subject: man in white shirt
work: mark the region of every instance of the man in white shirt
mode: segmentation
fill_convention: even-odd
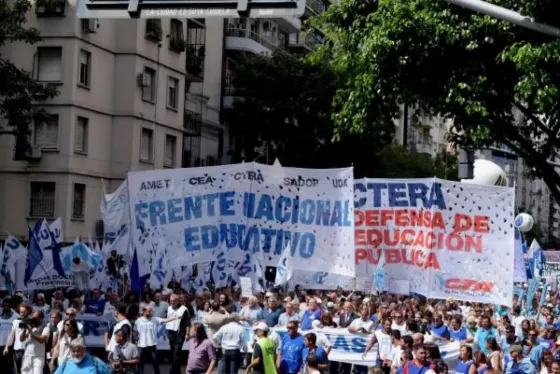
[[[130,339],[132,331],[132,326],[130,322],[126,317],[127,304],[118,304],[116,310],[116,323],[109,331],[105,332],[104,339],[107,352],[112,353],[117,343],[115,339],[114,332],[119,331],[123,331],[126,335],[127,340]]]
[[[151,304],[144,307],[143,316],[136,320],[135,323],[134,329],[138,339],[137,342],[137,346],[139,349],[140,364],[139,371],[140,374],[144,374],[144,364],[151,360],[155,374],[160,374],[159,363],[157,349],[159,324],[171,322],[177,319],[177,317],[175,317],[164,319],[157,317],[153,317]]]
[[[64,327],[64,323],[65,319],[71,320],[75,320],[76,318],[77,313],[76,309],[72,308],[68,308],[66,311],[64,318],[58,323],[56,327],[57,331],[53,339],[53,346],[57,346],[56,345],[58,341],[58,338],[62,333]],[[83,324],[77,321],[76,320],[78,328],[80,334],[83,334]]]
[[[28,304],[22,304],[19,308],[19,318],[12,322],[12,329],[9,336],[5,347],[3,352],[4,356],[7,356],[9,352],[9,348],[13,343],[14,357],[14,363],[15,368],[14,372],[17,374],[21,374],[21,368],[24,354],[26,346],[25,341],[21,341],[20,337],[26,327],[22,325],[20,327],[20,323],[30,315],[32,310]]]
[[[407,328],[406,322],[404,318],[402,313],[400,311],[396,311],[394,314],[394,319],[392,323],[392,330],[396,330],[400,331],[401,336],[409,335]]]
[[[377,343],[378,347],[377,361],[376,365],[381,368],[387,374],[389,373],[392,365],[392,340],[391,331],[392,321],[388,318],[383,320],[383,330],[376,330],[373,336],[370,341],[367,345],[362,357],[365,358],[370,349]]]
[[[230,322],[220,328],[217,333],[213,337],[215,346],[220,347],[223,351],[223,361],[220,366],[220,373],[237,373],[241,364],[242,352],[247,352],[247,342],[245,338],[245,329],[240,322],[240,316],[236,313],[232,313],[230,316]]]
[[[31,323],[27,323],[19,337],[20,341],[25,343],[25,349],[21,369],[21,374],[43,374],[43,371],[46,359],[46,351],[45,346],[50,333],[49,327],[44,324],[44,314],[40,311],[34,311],[31,316]]]
[[[2,313],[0,316],[0,345],[2,352],[6,348],[9,336],[12,330],[12,325],[13,321],[17,319],[18,315],[12,310],[11,301],[10,297],[6,297],[2,302],[3,310],[2,308]],[[0,359],[0,367],[7,369],[5,370],[11,369],[12,365],[11,361],[8,356],[2,356]]]
[[[392,330],[391,336],[392,338],[392,347],[391,351],[392,361],[392,367],[396,369],[395,370],[402,366],[401,357],[403,351],[402,348],[402,343],[403,343],[401,339],[402,338],[401,333],[399,330]]]
[[[171,305],[168,309],[167,314],[167,318],[173,318],[172,322],[167,323],[166,328],[170,346],[172,364],[169,374],[181,374],[180,362],[180,358],[185,338],[189,336],[188,327],[185,331],[181,331],[181,320],[184,314],[189,312],[184,305],[180,305],[179,296],[176,294],[171,294],[170,301]]]
[[[356,318],[348,327],[348,331],[352,333],[369,333],[372,331],[374,323],[370,320],[369,315],[369,310],[368,306],[364,305],[360,309],[360,318]]]

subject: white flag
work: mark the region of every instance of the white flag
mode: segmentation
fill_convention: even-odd
[[[127,225],[130,221],[129,198],[127,181],[125,180],[113,194],[106,194],[105,186],[102,179],[101,181],[103,192],[101,198],[101,207],[100,205],[103,220],[106,227],[120,229],[123,225]]]
[[[289,245],[283,252],[281,257],[277,266],[276,272],[275,285],[280,285],[285,284],[289,282],[293,275],[293,270],[291,256],[291,249]]]
[[[63,229],[62,220],[59,216],[56,220],[51,223],[48,227],[54,239],[57,244],[61,244],[62,243],[64,238],[63,233]]]

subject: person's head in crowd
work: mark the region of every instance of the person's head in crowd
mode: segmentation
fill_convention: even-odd
[[[127,311],[128,305],[124,303],[120,303],[116,305],[115,311],[115,315],[117,319],[119,321],[126,318]]]
[[[510,355],[512,359],[513,360],[517,362],[521,361],[523,357],[522,356],[523,349],[521,345],[512,345],[510,348]]]
[[[316,346],[317,337],[315,333],[314,333],[311,332],[304,335],[304,343],[306,347],[310,350],[313,350]]]
[[[529,320],[525,319],[524,319],[521,324],[522,331],[526,334],[528,334],[530,327],[530,325]]]
[[[6,297],[2,302],[2,306],[3,310],[2,314],[6,316],[11,316],[13,312],[12,310],[12,306],[11,301],[12,301],[10,297]]]
[[[258,308],[258,298],[253,295],[247,298],[247,304],[251,309],[256,308]]]
[[[299,323],[296,321],[289,321],[286,326],[287,332],[291,337],[295,337],[298,335],[298,331]]]
[[[414,311],[411,309],[407,309],[405,313],[405,320],[410,321],[414,320]]]
[[[459,351],[459,360],[465,362],[469,361],[473,359],[473,350],[471,346],[466,344],[462,344]]]
[[[71,357],[72,361],[76,364],[80,364],[83,361],[87,354],[87,351],[85,341],[82,336],[81,338],[76,339],[71,342],[69,346],[71,353]]]
[[[326,305],[326,310],[329,312],[334,314],[336,311],[336,307],[334,303],[335,302],[329,301]]]
[[[412,351],[412,348],[408,348],[404,350],[403,350],[401,354],[399,366],[404,366],[408,361],[412,361],[414,359]]]
[[[72,308],[67,308],[66,312],[65,313],[66,318],[71,319],[75,319],[76,317],[77,312],[76,309]]]
[[[72,339],[76,338],[78,336],[79,332],[79,328],[76,320],[74,319],[66,319],[63,324],[63,335],[68,336]]]
[[[333,317],[333,315],[329,312],[325,312],[321,317],[320,322],[323,327],[336,327],[335,324]]]
[[[530,329],[535,329],[536,331],[537,327],[535,320],[531,319],[530,318],[529,323]]]
[[[235,322],[238,323],[242,321],[241,316],[237,313],[233,313],[229,315],[229,319],[231,322]]]
[[[554,357],[553,353],[549,350],[545,350],[542,355],[540,364],[541,368],[547,368],[549,374],[552,370],[552,362],[554,361]]]
[[[484,330],[488,330],[492,327],[491,318],[491,317],[487,315],[483,315],[480,320],[480,325]]]
[[[229,305],[230,301],[228,295],[227,295],[224,293],[223,293],[219,295],[219,302],[222,307]]]
[[[448,372],[448,367],[446,363],[444,361],[440,360],[436,362],[432,370],[437,374],[447,374]]]
[[[158,305],[162,302],[162,296],[161,292],[157,291],[159,292],[155,292],[153,297],[154,301],[155,304]]]
[[[550,314],[546,316],[545,319],[547,325],[552,326],[554,325],[554,315],[552,314]]]
[[[470,329],[476,329],[477,327],[477,322],[475,317],[473,316],[468,316],[466,320],[466,327]]]
[[[439,313],[434,316],[434,322],[433,322],[435,327],[438,328],[442,326],[443,324],[443,316]]]
[[[510,341],[514,340],[516,338],[515,331],[515,327],[511,326],[513,325],[509,325],[505,327],[505,337]]]
[[[60,322],[62,319],[62,314],[60,310],[56,309],[55,309],[50,312],[50,321],[52,325],[56,327]]]
[[[321,329],[323,328],[323,324],[322,326],[321,321],[317,320],[313,320],[312,323],[312,329],[317,330],[317,329]]]
[[[416,333],[412,336],[413,340],[413,344],[414,346],[423,344],[424,342],[424,335],[420,333]]]
[[[269,332],[269,328],[267,324],[263,322],[260,322],[254,327],[255,335],[260,338],[263,337],[267,337],[267,336]]]
[[[101,291],[97,288],[96,288],[92,290],[92,296],[91,296],[93,300],[98,300],[100,299],[102,295]]]
[[[401,311],[395,310],[394,315],[394,320],[397,325],[402,326],[405,321],[404,317]]]
[[[414,344],[413,339],[411,335],[405,335],[401,337],[402,343],[402,345],[401,345],[403,349],[412,349],[412,348]]]
[[[318,307],[318,303],[316,298],[315,297],[311,297],[307,303],[309,311],[315,311]]]
[[[171,307],[174,309],[178,309],[180,306],[180,300],[178,295],[176,294],[172,294],[169,299]]]
[[[560,374],[560,361],[556,360],[554,360],[551,365],[551,374]]]
[[[538,345],[537,340],[538,336],[538,332],[536,329],[532,328],[529,331],[528,338],[529,336],[529,342],[534,346]]]
[[[191,329],[190,330],[190,334],[191,338],[194,338],[196,342],[200,344],[202,342],[208,338],[205,327],[200,323],[194,323]]]
[[[124,330],[118,330],[114,333],[116,345],[117,344],[123,347],[126,343],[128,338],[127,335]]]
[[[64,295],[62,291],[60,290],[58,290],[54,292],[53,296],[53,300],[55,300],[63,302],[64,300]]]
[[[215,312],[219,312],[220,310],[220,305],[218,301],[213,300],[212,302],[211,300],[210,307],[211,311]]]
[[[400,331],[395,329],[391,331],[391,340],[393,345],[400,345],[401,341],[401,333]]]
[[[30,316],[33,321],[34,321],[35,325],[35,327],[42,325],[44,320],[44,314],[42,311],[38,310],[34,311],[33,310]]]
[[[370,318],[369,311],[369,307],[366,305],[362,305],[360,309],[360,318],[364,321],[370,320],[368,319]]]
[[[210,302],[208,301],[204,301],[203,306],[202,304],[202,309],[205,313],[206,312],[210,311]]]
[[[274,296],[270,297],[269,297],[267,301],[267,307],[271,310],[275,310],[277,307],[278,306],[276,297]]]
[[[25,319],[26,318],[31,314],[32,310],[31,306],[27,304],[20,304],[19,309],[19,315],[21,319]]]
[[[80,298],[74,298],[72,302],[72,307],[78,312],[80,312],[82,310],[83,304],[82,299]]]
[[[35,305],[41,307],[45,305],[46,305],[46,299],[44,294],[42,293],[38,293],[35,297]]]
[[[409,333],[413,334],[420,331],[419,327],[418,322],[414,320],[407,320],[406,323],[406,328],[409,332]]]
[[[315,353],[309,353],[309,355],[307,356],[305,364],[307,368],[307,372],[314,371],[319,371],[319,368],[320,362],[318,358]]]
[[[418,344],[413,346],[413,354],[415,359],[419,364],[424,365],[426,364],[427,360],[427,354],[428,354],[423,344]]]
[[[424,347],[426,351],[427,355],[427,359],[432,361],[436,360],[440,360],[442,359],[441,354],[439,347],[435,344],[424,344]]]
[[[457,315],[455,315],[451,318],[450,322],[450,326],[453,330],[457,331],[461,329],[462,324],[462,320],[461,316]]]
[[[295,314],[295,310],[292,301],[286,303],[284,309],[285,307],[285,313],[289,316],[291,316]]]
[[[392,320],[389,318],[384,318],[382,321],[383,330],[386,334],[390,335],[392,330]]]
[[[148,304],[143,307],[143,316],[147,319],[151,319],[153,314],[152,307],[152,306]]]
[[[345,301],[343,305],[343,313],[349,315],[353,312],[353,306],[351,302],[349,301]]]
[[[481,365],[488,364],[486,353],[485,355],[484,352],[480,351],[478,351],[474,353],[474,361],[476,366]]]
[[[152,300],[151,299],[151,292],[147,291],[144,291],[142,295],[142,302],[147,303],[145,304],[150,304]]]

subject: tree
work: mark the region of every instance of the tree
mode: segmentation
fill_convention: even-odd
[[[335,94],[338,82],[330,67],[323,63],[314,63],[278,49],[271,56],[249,55],[242,59],[234,71],[235,101],[229,117],[237,138],[241,139],[236,149],[235,159],[256,160],[263,163],[267,155],[269,164],[278,156],[283,166],[325,168],[354,166],[354,177],[391,178],[420,178],[436,176],[453,180],[457,178],[457,157],[451,154],[440,154],[434,159],[427,155],[414,152],[393,143],[394,122],[374,124],[360,133],[344,133],[335,140],[335,128],[332,118],[332,98]]]
[[[337,88],[337,78],[327,64],[320,62],[314,63],[282,50],[276,50],[271,56],[259,55],[247,55],[238,64],[234,71],[233,83],[236,99],[228,118],[238,139],[236,159],[264,161],[263,155],[267,154],[270,164],[277,156],[284,166],[313,167],[333,167],[354,165],[357,175],[375,167],[374,156],[376,152],[393,141],[394,123],[371,126],[361,134],[347,134],[337,141],[333,141],[332,100]]]
[[[29,72],[19,69],[11,62],[0,56],[0,118],[4,119],[8,125],[15,129],[4,132],[16,135],[16,158],[22,158],[26,153],[28,145],[27,138],[29,132],[28,127],[32,121],[40,121],[45,119],[46,113],[34,105],[38,100],[42,100],[56,96],[57,92],[53,86],[39,84]],[[40,34],[37,29],[24,27],[26,20],[26,14],[32,7],[31,1],[23,0],[0,0],[0,48],[12,42],[23,42],[29,44],[34,44],[41,40]]]
[[[504,144],[520,156],[548,186],[556,200],[560,203],[560,174],[548,161],[559,150],[556,138],[560,130],[560,40],[449,4],[440,0],[344,0],[340,6],[331,8],[313,20],[313,24],[325,33],[325,42],[311,57],[313,61],[327,61],[339,79],[340,86],[333,99],[333,117],[337,134],[361,132],[397,116],[400,106],[406,104],[429,116],[440,115],[454,120],[453,141],[469,147],[485,147],[494,144]],[[495,4],[517,11],[540,22],[556,25],[560,23],[557,2],[534,0],[492,0]]]

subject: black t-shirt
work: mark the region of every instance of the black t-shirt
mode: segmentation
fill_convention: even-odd
[[[257,358],[261,359],[260,360],[259,364],[253,367],[253,373],[256,374],[264,374],[264,366],[263,361],[262,352],[261,348],[259,344],[255,344],[254,346],[253,355],[252,359]]]

